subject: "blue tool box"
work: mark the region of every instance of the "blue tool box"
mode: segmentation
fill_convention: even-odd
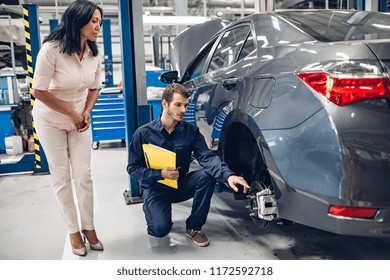
[[[121,93],[101,93],[91,113],[91,119],[92,141],[93,141],[92,146],[93,149],[99,149],[100,141],[111,140],[121,140],[123,143],[125,140],[125,114],[123,94]]]
[[[122,87],[110,87],[101,89],[99,97],[91,113],[92,147],[94,150],[98,149],[100,145],[100,141],[121,140],[123,144],[126,138],[125,115],[124,103]],[[161,106],[161,96],[163,88],[167,85],[159,81],[159,76],[168,70],[158,70],[156,71],[146,71],[146,83],[147,87],[152,87],[158,91],[161,91],[160,95],[148,97],[147,104],[152,107],[153,119],[159,118],[162,109]]]

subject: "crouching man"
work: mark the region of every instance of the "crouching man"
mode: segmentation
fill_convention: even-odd
[[[198,246],[203,247],[209,245],[209,240],[201,231],[202,227],[206,222],[215,185],[217,179],[227,183],[231,189],[237,192],[239,187],[244,188],[242,192],[247,193],[250,188],[244,178],[235,175],[228,167],[226,163],[222,162],[218,155],[209,149],[204,138],[199,129],[183,120],[187,108],[189,95],[187,90],[183,85],[175,83],[168,86],[164,91],[162,97],[162,113],[161,117],[137,129],[129,146],[129,159],[127,170],[130,175],[141,184],[143,192],[143,210],[146,218],[148,235],[161,238],[167,235],[172,227],[172,203],[181,202],[193,198],[193,203],[191,213],[186,222],[185,234]],[[166,168],[159,170],[147,168],[143,151],[142,144],[152,144],[166,149],[176,153],[176,168]],[[164,179],[178,180],[178,189],[171,188],[156,181]],[[194,156],[203,168],[195,171],[189,171],[191,156]]]

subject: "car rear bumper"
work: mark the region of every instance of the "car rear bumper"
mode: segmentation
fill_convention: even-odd
[[[361,202],[350,202],[332,201],[316,196],[312,194],[288,188],[289,195],[283,194],[277,202],[280,217],[289,220],[326,231],[344,235],[372,237],[390,237],[390,206],[379,208],[377,214],[374,218],[370,219],[352,218],[335,216],[327,213],[331,204],[350,206],[371,207],[376,207],[365,205]],[[287,197],[289,199],[283,199]]]

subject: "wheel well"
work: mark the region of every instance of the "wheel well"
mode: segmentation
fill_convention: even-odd
[[[230,169],[238,175],[244,177],[249,184],[254,181],[258,181],[264,183],[265,186],[271,186],[271,181],[267,166],[263,159],[259,146],[254,136],[246,126],[240,123],[233,123],[228,127],[224,136],[224,140],[222,150],[223,151],[222,156],[224,161],[228,164]]]

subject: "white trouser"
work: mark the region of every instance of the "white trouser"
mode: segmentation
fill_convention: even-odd
[[[81,229],[90,230],[94,229],[93,216],[93,184],[91,176],[91,146],[92,142],[90,129],[84,132],[70,131],[59,129],[50,125],[43,121],[34,119],[35,126],[38,137],[47,159],[54,189],[58,205],[65,221],[69,233],[79,232],[81,224]],[[80,220],[79,226],[76,204],[77,201]],[[72,188],[72,178],[73,176],[74,188]]]

